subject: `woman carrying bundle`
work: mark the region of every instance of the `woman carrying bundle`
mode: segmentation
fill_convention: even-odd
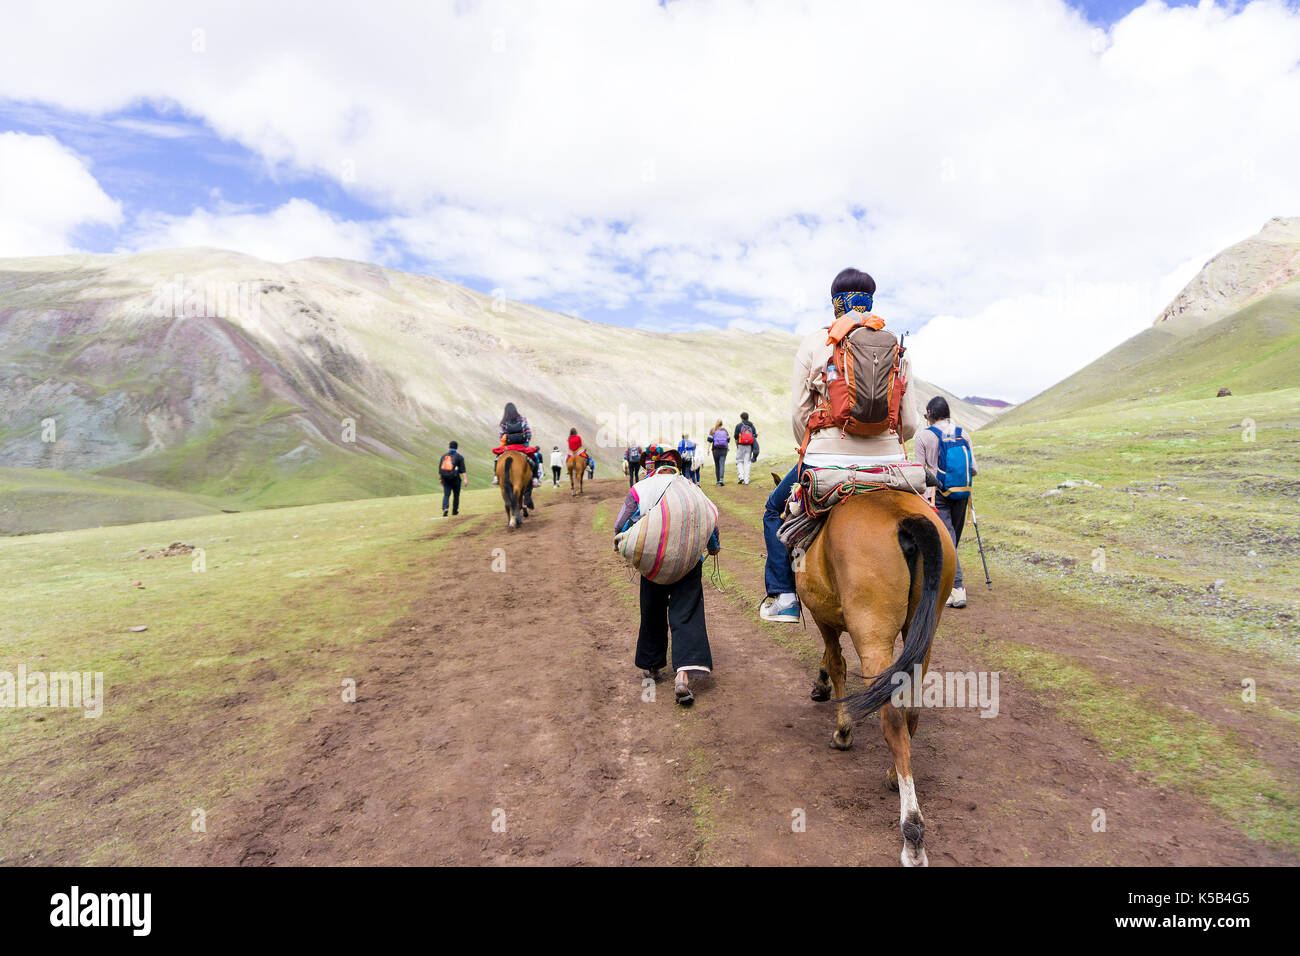
[[[706,630],[702,581],[703,550],[715,555],[721,549],[715,509],[694,484],[682,477],[681,455],[674,449],[658,448],[653,459],[647,456],[650,472],[630,489],[615,523],[615,550],[630,558],[641,558],[640,610],[641,615],[635,662],[645,676],[657,682],[667,662],[670,626],[677,703],[687,707],[695,701],[688,679],[691,671],[711,673],[713,664]],[[662,508],[677,509],[672,522],[673,528],[691,527],[690,541],[674,541],[680,553],[664,555],[653,541],[642,541],[635,549],[627,547],[626,535],[638,535],[637,523],[656,524],[649,516]],[[691,546],[703,542],[704,548]],[[681,573],[682,564],[689,568]]]

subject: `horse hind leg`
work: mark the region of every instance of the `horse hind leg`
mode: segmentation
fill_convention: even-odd
[[[924,844],[924,819],[918,803],[911,765],[909,723],[915,726],[916,719],[904,709],[897,708],[891,700],[882,704],[879,711],[883,735],[894,759],[886,777],[886,784],[900,794],[900,827],[904,841],[900,859],[904,866],[929,866]],[[877,608],[877,614],[851,622],[850,631],[863,666],[863,673],[869,677],[883,672],[893,664],[895,642],[904,613],[900,613],[894,621],[880,614]],[[879,638],[885,634],[891,635],[888,639]]]
[[[852,719],[843,700],[846,695],[846,664],[840,642],[840,630],[817,622],[826,648],[813,692],[813,699],[818,699],[816,695],[824,688],[828,691],[826,699],[833,695],[838,702],[836,713],[836,729],[831,736],[831,746],[840,750],[848,750],[852,745]],[[829,679],[829,688],[825,685]]]
[[[910,764],[910,736],[907,729],[907,716],[891,704],[884,704],[880,712],[883,732],[894,758],[894,773],[900,800],[900,826],[904,840],[900,859],[904,867],[928,866],[928,859],[924,844],[924,820],[918,802]]]

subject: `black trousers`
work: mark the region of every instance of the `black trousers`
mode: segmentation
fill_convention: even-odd
[[[442,508],[445,512],[448,508],[449,499],[453,500],[452,509],[453,513],[458,513],[460,492],[461,493],[462,481],[459,475],[454,478],[441,478],[443,489],[443,499]]]
[[[641,463],[629,463],[628,473],[629,475],[629,487],[633,485],[639,480],[641,468]]]
[[[561,467],[552,465],[551,468],[554,482],[558,482],[560,479],[562,471]]]
[[[941,520],[949,532],[953,540],[955,549],[959,544],[965,521],[969,498],[949,499],[943,495],[936,493],[935,498],[936,509]],[[963,574],[959,558],[958,558],[953,587],[958,588],[963,587]]]
[[[676,670],[689,666],[713,668],[706,628],[703,598],[702,560],[682,579],[670,585],[657,584],[642,576],[640,590],[641,621],[635,659],[637,668],[656,669],[666,666],[671,625],[673,666]]]

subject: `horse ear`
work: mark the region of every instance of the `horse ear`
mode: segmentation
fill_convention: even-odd
[[[779,485],[783,477],[774,472],[769,472],[773,480],[775,485],[779,486]]]

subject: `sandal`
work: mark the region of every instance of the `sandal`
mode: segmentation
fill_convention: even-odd
[[[686,681],[679,680],[675,684],[674,690],[677,704],[684,706],[689,706],[694,702],[694,697],[689,685]]]

